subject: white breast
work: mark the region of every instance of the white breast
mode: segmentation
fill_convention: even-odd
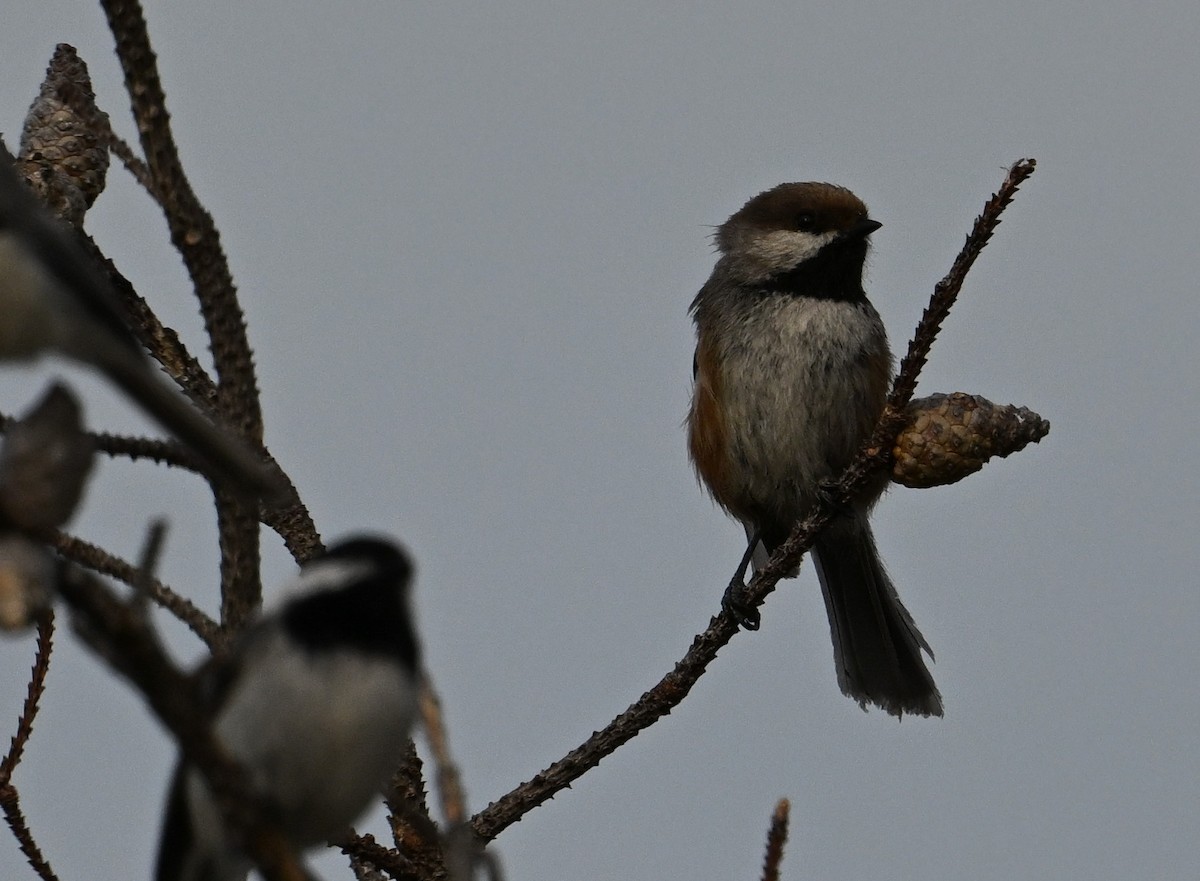
[[[878,414],[882,403],[870,378],[869,362],[886,352],[886,336],[877,312],[866,301],[855,303],[771,295],[758,302],[734,341],[722,353],[724,388],[735,473],[741,474],[747,496],[757,499],[778,498],[782,486],[796,502],[797,516],[811,505],[814,487],[843,468]]]

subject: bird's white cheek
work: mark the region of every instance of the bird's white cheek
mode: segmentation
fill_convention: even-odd
[[[837,236],[832,232],[817,235],[798,231],[778,230],[757,236],[747,243],[746,255],[770,273],[790,270],[800,263],[813,257]]]

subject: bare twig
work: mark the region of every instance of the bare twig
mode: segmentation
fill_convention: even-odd
[[[442,813],[447,825],[462,823],[467,819],[465,794],[458,769],[451,757],[440,700],[427,673],[422,676],[420,692],[420,710],[424,728],[435,766],[435,786],[440,797]]]
[[[779,870],[788,836],[788,827],[790,804],[787,799],[781,799],[777,804],[772,816],[767,838],[762,877],[762,881],[778,881],[779,875]]]
[[[308,510],[299,500],[298,496],[293,496],[293,503],[285,508],[266,511],[263,516],[263,522],[275,531],[283,540],[288,551],[298,563],[302,563],[324,551],[324,545]]]
[[[56,876],[33,838],[20,808],[18,790],[11,784],[11,777],[20,761],[26,744],[31,734],[43,692],[53,646],[54,622],[53,609],[48,609],[39,620],[36,653],[26,697],[18,723],[17,733],[13,736],[8,752],[0,763],[0,804],[7,822],[28,862],[43,881],[57,881]]]
[[[738,624],[729,616],[723,613],[711,620],[709,627],[697,636],[681,661],[653,687],[600,731],[596,732],[582,745],[483,809],[472,818],[471,823],[480,839],[489,841],[534,808],[553,797],[613,752],[669,712],[683,700],[717,654],[738,630]]]
[[[102,132],[112,153],[120,160],[135,179],[156,201],[160,201],[153,191],[153,182],[151,178],[149,169],[144,160],[138,156],[131,146],[113,130],[110,120],[105,115]]]
[[[289,487],[289,502],[286,506],[268,508],[260,512],[261,522],[279,534],[294,559],[301,563],[323,551],[323,545],[310,513],[300,500],[289,478],[280,470],[281,481]],[[84,435],[91,439],[97,451],[116,458],[123,457],[135,461],[144,459],[171,467],[181,468],[199,474],[199,464],[185,446],[175,440],[89,432]],[[0,413],[0,432],[6,432],[15,421],[15,417]]]
[[[821,503],[795,526],[791,534],[747,586],[741,601],[749,608],[757,608],[774,589],[778,581],[794,569],[833,516],[837,505],[855,496],[874,471],[886,466],[903,411],[915,388],[917,377],[939,328],[954,301],[965,275],[999,222],[1000,215],[1020,185],[1034,170],[1034,160],[1022,160],[1013,166],[998,193],[989,200],[947,277],[937,286],[910,345],[877,429]],[[593,734],[585,743],[474,815],[470,822],[481,839],[489,841],[534,808],[548,800],[633,737],[678,706],[713,660],[739,629],[731,615],[723,611],[698,635],[676,667],[603,729]]]
[[[112,32],[153,186],[151,192],[160,200],[174,247],[180,253],[193,284],[209,338],[217,380],[217,410],[240,437],[262,445],[263,422],[253,358],[243,314],[216,225],[196,195],[186,175],[172,133],[164,94],[141,5],[135,0],[101,0]],[[216,490],[221,561],[222,623],[236,631],[259,605],[261,595],[259,533],[256,512],[248,512],[231,494]]]
[[[114,38],[153,187],[151,192],[160,199],[173,243],[181,255],[194,283],[211,344],[219,389],[219,409],[242,436],[260,443],[262,439],[262,420],[252,356],[241,307],[213,219],[197,198],[183,168],[171,128],[165,97],[141,4],[132,0],[101,0]]]
[[[134,594],[130,601],[131,606],[141,606],[144,612],[146,601],[151,595],[151,587],[165,541],[167,526],[165,519],[159,518],[150,522],[144,541],[133,585]]]
[[[79,538],[56,530],[41,537],[66,558],[93,571],[116,579],[131,586],[137,585],[140,575],[138,567],[106,551]],[[218,647],[222,641],[218,625],[190,601],[156,579],[150,578],[145,581],[144,586],[149,597],[189,627],[210,649]]]
[[[354,837],[338,844],[342,852],[350,857],[352,861],[367,863],[384,872],[395,881],[427,881],[431,876],[418,871],[416,867],[403,855],[398,851],[379,844],[374,837],[368,834]]]
[[[34,839],[20,808],[18,790],[9,783],[0,787],[0,807],[3,811],[6,821],[14,835],[22,852],[33,869],[43,881],[59,881]]]
[[[0,788],[10,783],[13,772],[20,761],[26,744],[32,732],[34,721],[44,689],[53,647],[54,619],[53,609],[47,609],[38,621],[36,654],[24,704],[18,722],[17,732],[12,738],[8,752],[0,763]]]
[[[288,488],[288,505],[268,508],[258,513],[260,520],[279,535],[296,561],[302,563],[323,551],[324,547],[311,516],[286,474],[279,470],[280,479]],[[200,474],[198,462],[183,445],[173,440],[103,434],[91,435],[98,451],[114,457],[126,457],[132,460],[147,459],[172,467],[182,468]],[[264,450],[269,461],[275,463],[269,452]]]
[[[157,463],[198,472],[198,466],[195,459],[183,444],[171,439],[139,437],[93,432],[83,432],[83,435],[91,440],[95,450],[115,458],[124,457],[133,460],[148,459]],[[18,418],[7,414],[0,413],[0,433],[8,433]]]
[[[451,756],[440,699],[427,672],[422,677],[420,692],[420,710],[426,737],[435,766],[435,787],[438,793],[446,830],[440,837],[448,881],[469,881],[475,875],[475,866],[484,862],[493,873],[499,871],[498,864],[484,853],[484,842],[478,839],[468,821],[466,798],[459,770]]]
[[[404,757],[392,779],[386,800],[389,811],[388,819],[397,853],[401,853],[419,876],[430,878],[442,875],[444,863],[439,832],[436,823],[430,818],[423,776],[423,764],[410,740]]]
[[[286,474],[280,471],[281,480],[289,487],[290,502],[285,506],[268,508],[260,512],[261,521],[280,536],[294,559],[301,563],[322,552],[324,547],[310,513],[303,504]],[[125,457],[134,461],[145,459],[171,467],[181,468],[199,474],[199,466],[193,455],[180,443],[175,440],[86,432],[85,436],[91,439],[97,451],[113,457]],[[0,432],[7,432],[16,418],[0,412]],[[178,609],[168,605],[169,588],[157,601],[178,615]],[[124,581],[123,576],[105,572]]]
[[[925,364],[933,343],[958,296],[967,274],[1001,222],[1001,215],[1011,202],[1019,188],[1035,171],[1036,159],[1021,159],[1012,166],[999,190],[986,203],[949,272],[935,287],[934,294],[918,325],[906,354],[902,360],[889,402],[890,409],[902,411],[912,398],[920,371]]]
[[[133,461],[147,459],[155,463],[199,473],[199,463],[186,446],[175,440],[169,439],[119,435],[108,433],[94,433],[95,449],[114,458],[127,458]]]
[[[112,262],[97,249],[93,253],[103,262],[110,280],[120,296],[129,317],[129,323],[141,343],[164,370],[193,400],[210,412],[215,412],[218,405],[217,387],[201,363],[188,349],[175,330],[162,322],[146,301],[120,273]]]
[[[101,432],[82,432],[83,436],[91,440],[94,450],[114,458],[127,458],[133,461],[145,459],[160,464],[201,474],[200,466],[196,458],[185,445],[174,439],[123,435]],[[16,417],[0,413],[0,432],[8,433],[17,421]]]

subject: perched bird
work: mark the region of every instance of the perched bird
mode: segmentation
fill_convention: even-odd
[[[238,638],[227,655],[220,656],[199,672],[217,739],[247,771],[251,788],[261,796],[280,830],[300,850],[343,834],[382,789],[401,762],[417,709],[419,650],[408,599],[413,567],[406,553],[390,541],[358,537],[339,544],[306,563],[277,608],[262,617]],[[156,870],[156,881],[240,881],[251,866],[227,834],[216,804],[199,773],[181,760],[170,787]]]
[[[0,316],[0,360],[31,360],[50,349],[99,369],[153,418],[189,448],[208,475],[244,497],[279,498],[286,492],[281,481],[241,440],[211,422],[176,389],[171,387],[138,344],[122,315],[118,299],[105,274],[83,250],[73,229],[53,216],[20,179],[8,149],[0,142]]]
[[[719,505],[744,524],[749,541],[746,558],[760,565],[816,503],[825,483],[839,475],[874,427],[884,405],[892,374],[892,357],[880,317],[866,297],[861,283],[869,236],[880,227],[861,200],[844,187],[812,183],[784,183],[751,199],[715,232],[720,258],[690,308],[697,328],[693,397],[688,420],[690,455],[698,475]],[[812,551],[830,622],[838,681],[843,692],[863,705],[875,704],[892,714],[942,715],[942,700],[920,653],[933,654],[900,599],[878,556],[867,513],[887,485],[884,473],[828,526]],[[738,608],[741,568],[726,596],[726,605],[750,627],[757,626],[757,611]]]

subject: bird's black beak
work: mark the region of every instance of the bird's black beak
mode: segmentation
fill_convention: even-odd
[[[844,232],[844,238],[849,239],[863,239],[875,232],[883,225],[874,219],[866,218],[858,222]]]

